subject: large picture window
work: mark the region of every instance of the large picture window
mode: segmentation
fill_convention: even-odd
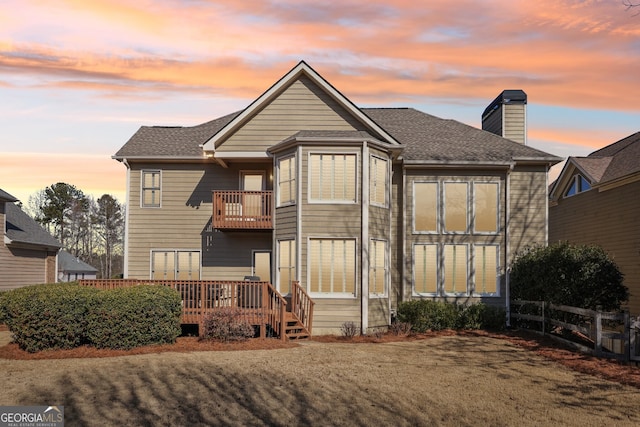
[[[296,249],[295,240],[280,240],[278,243],[278,260],[277,267],[278,271],[279,289],[282,294],[289,294],[291,291],[291,283],[296,280],[296,274],[295,270],[296,260]]]
[[[414,231],[419,233],[422,232],[437,232],[438,204],[438,184],[435,182],[415,182],[413,195],[414,201]]]
[[[376,156],[370,156],[370,186],[369,193],[370,203],[382,206],[387,206],[387,175],[388,177],[387,167],[388,161]]]
[[[356,154],[310,154],[309,158],[310,164],[310,186],[309,197],[310,201],[333,202],[356,202],[356,188],[357,184],[356,167],[356,162],[357,158]]]
[[[372,296],[385,296],[387,292],[386,279],[386,241],[380,240],[370,240],[369,257],[369,294]]]
[[[498,230],[498,183],[480,183],[476,182],[474,185],[474,212],[475,216],[474,227],[474,231],[480,233],[496,233]]]
[[[293,204],[296,202],[296,195],[297,191],[296,180],[296,161],[295,157],[289,157],[278,160],[278,206]]]
[[[157,170],[141,170],[141,207],[160,207],[161,199],[161,171]]]
[[[468,206],[468,183],[448,182],[444,184],[444,220],[445,232],[462,233],[467,232]]]
[[[444,294],[467,294],[468,272],[468,249],[467,245],[446,245],[444,247]]]
[[[498,295],[498,246],[494,245],[474,245],[474,276],[475,280],[474,291],[476,294],[487,295]]]
[[[356,296],[356,241],[351,239],[343,240],[319,239],[310,239],[308,251],[309,291],[313,294],[323,294],[329,296]]]
[[[200,280],[200,252],[188,250],[153,250],[151,253],[151,278],[157,280]]]
[[[438,268],[437,245],[425,245],[419,244],[414,246],[414,292],[417,294],[426,294],[433,295],[438,293]]]

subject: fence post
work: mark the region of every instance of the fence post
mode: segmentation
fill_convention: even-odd
[[[629,310],[625,310],[623,314],[624,318],[624,334],[623,341],[624,347],[623,347],[625,362],[629,362],[631,360],[630,347],[631,330],[630,317]]]
[[[601,306],[597,306],[597,309],[595,313],[596,338],[595,347],[595,351],[596,355],[600,355],[602,352],[602,317]]]
[[[545,325],[546,321],[545,316],[545,301],[541,301],[542,319],[542,335],[545,335]]]

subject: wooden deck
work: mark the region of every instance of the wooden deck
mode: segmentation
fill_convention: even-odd
[[[144,285],[166,286],[177,290],[182,297],[182,324],[198,324],[201,332],[204,315],[220,307],[230,307],[239,309],[243,318],[247,323],[259,327],[261,339],[266,337],[268,331],[281,339],[307,337],[311,335],[314,303],[300,286],[298,282],[293,282],[290,304],[269,282],[247,281],[205,281],[152,280],[128,279],[112,280],[78,280],[82,286],[91,286],[101,289],[111,289]]]
[[[273,191],[213,191],[213,207],[212,224],[215,229],[247,229],[254,230],[258,229],[269,230],[273,228],[272,214],[273,210]]]

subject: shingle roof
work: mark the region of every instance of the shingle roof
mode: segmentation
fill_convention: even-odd
[[[599,182],[602,178],[612,160],[612,157],[571,157],[572,161],[576,163],[585,173],[589,175],[589,179],[593,182]]]
[[[58,270],[69,273],[96,273],[98,270],[90,265],[80,260],[71,254],[63,250],[58,253]]]
[[[442,119],[411,108],[363,108],[362,111],[405,147],[402,156],[407,161],[458,162],[510,162],[516,159],[533,159],[555,163],[560,162],[559,158],[454,120]],[[192,127],[141,127],[116,154],[113,158],[158,157],[169,157],[174,158],[187,157],[202,157],[202,150],[199,146],[217,132],[240,113],[238,112]],[[298,138],[320,136],[331,137],[332,131],[308,131],[302,130],[294,135]],[[339,132],[339,137],[358,136],[372,138],[368,133],[351,132],[348,136],[343,132]]]
[[[509,162],[519,158],[546,160],[556,163],[562,160],[557,157],[454,120],[444,119],[410,108],[388,108],[374,109],[364,108],[364,112],[397,139],[405,148],[402,154],[403,158],[410,161],[475,162]]]
[[[57,249],[61,247],[60,243],[37,223],[37,222],[24,212],[16,205],[12,203],[6,203],[6,236],[13,242],[48,247]]]
[[[611,158],[606,169],[598,181],[602,183],[614,180],[635,173],[640,172],[640,132],[631,135],[590,154],[585,159],[594,159]]]
[[[0,189],[0,201],[13,202],[17,201],[19,200],[10,194]]]
[[[178,158],[183,157],[190,158],[203,156],[203,152],[199,145],[206,141],[240,113],[236,112],[210,121],[202,124],[190,127],[154,127],[142,126],[114,156],[115,159],[142,157],[165,157]]]

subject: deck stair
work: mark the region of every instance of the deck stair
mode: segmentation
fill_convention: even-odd
[[[289,340],[310,338],[311,334],[309,331],[298,317],[294,313],[288,312],[285,315],[285,335]]]

